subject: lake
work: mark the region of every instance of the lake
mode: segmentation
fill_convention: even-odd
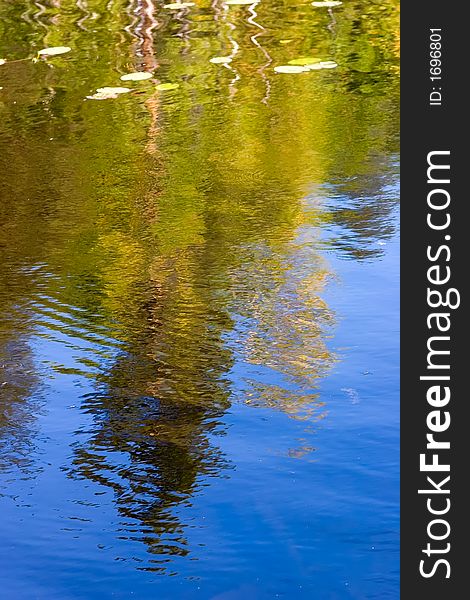
[[[365,599],[394,600],[399,597],[399,2],[346,0],[334,7],[293,0],[263,0],[249,4],[202,0],[178,7],[153,0],[0,0],[0,295],[0,484],[2,597],[8,600],[157,599],[264,600],[272,598],[330,600]],[[60,54],[37,53],[58,46]]]

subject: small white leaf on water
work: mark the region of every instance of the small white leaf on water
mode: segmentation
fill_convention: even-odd
[[[133,90],[129,88],[121,87],[105,87],[101,88],[98,88],[95,94],[91,95],[92,96],[87,96],[87,99],[98,100],[115,99],[121,94],[127,93]]]
[[[317,63],[305,65],[305,68],[309,70],[319,70],[324,69],[320,61],[319,63]]]
[[[229,5],[249,5],[256,4],[260,1],[258,0],[226,0],[226,4]]]
[[[307,72],[308,70],[307,68],[303,66],[289,65],[284,65],[280,66],[274,67],[274,71],[278,73],[287,73],[292,74],[304,72]]]
[[[100,92],[96,92],[96,93],[90,96],[86,96],[87,99],[94,100],[102,100],[113,99],[118,97],[118,94],[112,94]]]
[[[335,62],[333,61],[323,61],[321,62],[320,63],[321,67],[325,69],[330,69],[335,68],[339,65]]]
[[[97,92],[103,94],[121,94],[130,92],[131,90],[130,88],[122,87],[102,87],[104,88],[99,88],[98,87]]]
[[[336,7],[343,4],[344,3],[338,0],[334,1],[335,0],[325,0],[323,1],[317,1],[310,3],[315,7],[322,7],[331,8]]]
[[[55,47],[45,48],[38,51],[39,56],[53,56],[63,54],[68,52],[72,50],[70,47],[62,46],[58,46],[60,47]]]
[[[188,8],[195,5],[195,3],[191,2],[183,2],[181,3],[172,3],[164,5],[164,8],[170,10],[179,10],[181,9]]]
[[[233,59],[229,56],[221,56],[219,57],[215,57],[211,58],[209,62],[213,63],[214,64],[226,64],[231,62],[232,60]]]
[[[152,73],[144,72],[135,72],[127,74],[121,76],[120,79],[124,81],[141,81],[150,79],[154,76],[153,75]]]

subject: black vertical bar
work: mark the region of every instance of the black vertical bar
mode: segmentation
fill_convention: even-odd
[[[404,2],[401,7],[402,59],[401,113],[402,117],[401,149],[402,163],[401,192],[401,525],[401,597],[405,600],[444,598],[450,600],[470,597],[466,581],[468,572],[466,540],[469,528],[465,510],[470,501],[466,493],[470,435],[467,415],[470,398],[465,386],[465,376],[470,367],[466,335],[468,330],[467,295],[467,280],[470,275],[470,256],[466,242],[470,237],[467,221],[469,194],[464,186],[466,151],[463,144],[468,135],[468,110],[465,91],[470,74],[466,64],[468,34],[463,4],[430,0],[426,2]],[[455,306],[460,296],[460,307],[444,306],[446,297]],[[435,350],[449,350],[451,354],[431,354]],[[438,166],[427,173],[430,162]],[[434,459],[437,470],[429,470]],[[420,467],[420,455],[425,456]]]

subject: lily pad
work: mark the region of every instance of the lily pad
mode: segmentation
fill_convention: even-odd
[[[156,89],[160,91],[164,91],[177,89],[179,86],[179,84],[177,83],[161,83],[156,86]]]
[[[104,88],[99,88],[97,89],[97,93],[108,94],[123,94],[132,91],[130,88],[124,87],[102,87]]]
[[[288,62],[289,65],[308,66],[312,64],[319,63],[321,62],[321,59],[313,57],[301,57],[303,58],[294,59]]]
[[[280,66],[274,67],[274,71],[278,73],[287,73],[292,74],[304,72],[307,72],[308,70],[305,66],[295,65],[284,65]]]
[[[118,94],[114,94],[101,92],[97,92],[94,94],[86,97],[87,99],[92,100],[102,100],[113,99],[118,97]]]
[[[218,56],[220,57],[215,57],[211,58],[209,62],[213,63],[214,64],[227,64],[231,62],[232,62],[232,58],[229,56]]]
[[[154,76],[153,75],[152,73],[144,72],[135,72],[127,74],[121,76],[120,79],[124,81],[141,81],[150,79]]]
[[[344,3],[338,0],[325,0],[323,1],[315,1],[310,4],[315,7],[322,7],[331,8],[336,7],[343,4]]]
[[[181,3],[170,3],[163,6],[163,8],[170,10],[178,10],[186,8],[188,8],[195,5],[195,3],[191,2],[183,2]]]
[[[70,47],[63,46],[60,46],[56,47],[51,47],[42,49],[38,51],[38,55],[43,56],[54,56],[63,54],[67,53],[72,50],[71,49]]]
[[[323,69],[321,62],[317,62],[319,63],[316,63],[305,65],[305,68],[310,71],[313,70],[319,70]]]
[[[98,88],[94,94],[90,96],[87,96],[87,99],[96,100],[101,100],[112,99],[116,98],[121,94],[127,93],[133,90],[129,88],[123,87],[101,87],[103,88]]]
[[[339,65],[335,62],[333,61],[321,61],[320,63],[321,67],[325,69],[330,69],[335,68]]]

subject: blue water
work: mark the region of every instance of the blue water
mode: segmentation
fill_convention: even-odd
[[[283,0],[265,0],[242,6],[202,0],[181,11],[151,0],[85,0],[32,2],[0,0],[0,596],[2,600],[188,599],[215,600],[396,600],[399,596],[399,399],[398,30],[397,1],[348,1],[333,9]],[[128,93],[96,99],[98,87],[122,85],[121,74],[146,70],[152,78],[128,84]],[[333,66],[291,74],[274,71],[299,57]],[[71,52],[38,59],[40,48],[67,44]],[[212,58],[230,55],[231,62],[213,62]]]
[[[355,260],[342,250],[327,248],[338,233],[334,225],[322,232],[323,255],[333,275],[322,296],[336,320],[326,344],[336,358],[330,372],[317,383],[317,401],[301,419],[280,410],[236,402],[213,418],[205,449],[216,455],[194,483],[190,494],[174,492],[166,515],[164,506],[154,506],[165,526],[158,547],[152,555],[152,516],[142,514],[153,506],[142,503],[140,519],[116,510],[117,497],[111,485],[122,480],[122,471],[133,462],[128,453],[109,449],[103,439],[97,446],[116,468],[102,471],[105,485],[82,476],[72,476],[75,450],[86,445],[99,425],[85,399],[95,397],[94,385],[82,377],[59,374],[32,393],[27,406],[34,407],[35,417],[25,428],[21,474],[2,476],[2,569],[5,575],[3,597],[52,599],[135,598],[245,598],[393,599],[398,593],[399,462],[398,381],[398,238],[396,233],[372,247],[380,253],[371,259]],[[228,375],[234,398],[251,380],[281,387],[283,377],[273,369],[251,366],[238,357]],[[70,365],[74,351],[58,342],[74,339],[65,332],[54,341],[37,337],[32,343],[36,364],[57,360]],[[145,462],[140,470],[145,486]],[[127,493],[150,493],[135,488]],[[396,227],[396,213],[389,223]],[[303,239],[309,232],[298,232]]]

